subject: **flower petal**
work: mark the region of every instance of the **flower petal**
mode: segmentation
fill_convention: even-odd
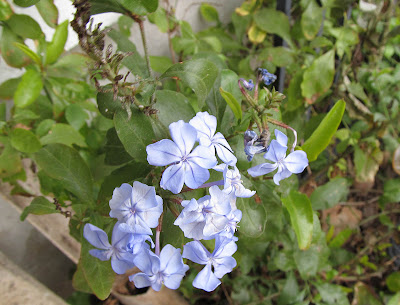
[[[210,254],[208,250],[203,246],[201,242],[197,241],[193,241],[184,245],[182,257],[190,260],[195,263],[204,265],[207,264]]]
[[[89,254],[101,260],[101,261],[105,261],[109,260],[112,254],[112,252],[111,250],[107,250],[91,249],[90,251],[89,249]]]
[[[195,163],[201,167],[206,169],[210,169],[216,166],[217,164],[217,159],[216,159],[214,150],[212,147],[211,149],[203,146],[197,146],[190,154],[187,159],[191,162]]]
[[[233,152],[230,146],[223,135],[219,132],[212,138],[212,143],[214,144],[218,157],[225,163],[230,165],[233,166],[237,163],[237,159],[233,154]]]
[[[270,144],[267,152],[264,156],[265,159],[275,162],[277,162],[284,159],[286,156],[287,147],[280,144],[279,143],[278,141],[274,140],[272,140]]]
[[[85,223],[83,235],[87,241],[95,247],[101,249],[106,250],[111,249],[111,246],[108,240],[108,236],[107,235],[104,231],[97,227],[91,224],[87,223],[86,225]]]
[[[128,270],[134,267],[135,265],[131,262],[122,259],[118,259],[116,256],[112,256],[111,261],[111,265],[113,270],[118,274],[125,274],[127,270]],[[132,257],[133,259],[133,256]]]
[[[211,269],[211,265],[207,264],[199,273],[196,277],[193,282],[193,286],[199,289],[202,289],[208,292],[212,291],[221,284],[221,282],[215,275],[212,271]]]
[[[284,159],[283,163],[290,172],[297,174],[303,172],[303,171],[308,164],[308,160],[307,155],[304,151],[299,150],[291,153]]]
[[[154,207],[146,210],[141,213],[140,212],[140,216],[145,223],[151,228],[153,228],[157,227],[159,218],[163,211],[163,202],[161,197],[157,195],[154,197],[156,198],[157,206]]]
[[[184,183],[185,178],[185,174],[184,169],[181,163],[179,164],[170,166],[164,171],[160,184],[161,188],[168,190],[170,190],[172,193],[177,194],[181,191]]]
[[[160,261],[159,257],[152,252],[150,251],[140,251],[135,257],[133,262],[141,271],[149,276],[150,276],[154,275],[159,272],[160,268]]]
[[[196,189],[208,180],[210,176],[209,170],[202,167],[201,167],[196,163],[194,162],[188,161],[184,163],[185,171],[185,183],[189,188]]]
[[[161,250],[160,257],[160,272],[161,270],[164,275],[180,274],[183,276],[188,269],[189,267],[183,263],[183,262],[180,249],[175,249],[172,245],[168,244]]]
[[[182,154],[178,146],[172,141],[168,139],[164,139],[153,144],[148,145],[146,148],[147,156],[147,160],[149,164],[156,166],[164,166],[172,163],[179,162],[182,156]]]
[[[274,175],[273,179],[275,183],[275,184],[280,185],[279,182],[283,179],[288,178],[292,174],[289,170],[284,167],[279,167],[278,172]]]
[[[277,129],[275,129],[275,134],[276,140],[279,144],[283,146],[287,146],[288,138],[286,135]]]
[[[130,198],[132,191],[132,186],[126,183],[124,183],[119,187],[115,188],[113,192],[112,198],[109,202],[109,207],[110,205],[111,210],[116,209],[117,209],[122,206],[124,202]]]
[[[213,264],[214,269],[214,273],[217,278],[221,278],[226,274],[230,272],[235,268],[237,264],[235,259],[234,258],[230,256],[226,256],[226,257],[214,259]]]
[[[215,116],[211,115],[207,112],[200,112],[196,114],[196,116],[189,121],[189,124],[194,127],[197,131],[198,132],[197,137],[199,139],[203,137],[211,139],[214,135],[216,130],[217,124],[217,120]]]
[[[278,164],[276,163],[270,164],[272,163],[264,163],[259,165],[258,165],[249,169],[248,168],[248,173],[253,177],[255,177],[267,174],[273,171],[277,168],[278,168]]]
[[[181,152],[181,156],[187,156],[192,149],[197,138],[197,130],[188,123],[186,123],[182,120],[179,121],[172,123],[169,126],[171,137],[178,147]]]
[[[144,273],[139,273],[129,276],[129,280],[133,282],[134,282],[135,287],[141,289],[139,288],[149,287],[153,284],[152,283],[150,280],[149,276]]]

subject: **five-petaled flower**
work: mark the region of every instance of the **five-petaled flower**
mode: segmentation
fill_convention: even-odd
[[[162,212],[162,198],[155,193],[155,188],[146,185],[137,181],[135,181],[132,186],[125,183],[114,190],[112,198],[109,203],[111,209],[110,216],[119,220],[121,230],[133,233],[152,235],[151,228],[155,228],[158,224],[158,219]]]
[[[236,260],[231,256],[236,252],[237,248],[234,239],[227,238],[219,235],[215,239],[215,247],[213,252],[211,253],[207,250],[201,242],[197,241],[190,242],[184,245],[182,257],[199,264],[206,265],[199,273],[193,281],[193,286],[197,288],[202,289],[208,292],[213,291],[222,282],[218,280],[228,273],[231,272],[236,265]],[[213,266],[214,271],[211,270]]]
[[[193,189],[197,188],[209,179],[210,175],[208,169],[213,168],[217,162],[215,155],[209,148],[201,145],[197,146],[192,152],[198,133],[195,128],[181,120],[170,124],[169,128],[172,140],[164,139],[153,144],[148,145],[146,149],[148,155],[147,160],[150,165],[161,166],[171,165],[163,173],[160,185],[163,189],[169,190],[175,194],[177,194],[181,191],[184,184]]]
[[[248,169],[248,173],[252,176],[255,177],[267,174],[274,171],[274,170],[278,169],[273,178],[274,182],[279,185],[280,180],[287,178],[293,173],[297,174],[302,172],[308,164],[307,154],[303,151],[298,150],[293,152],[286,156],[287,146],[287,136],[281,132],[275,129],[276,140],[272,140],[267,152],[264,156],[264,158],[275,163],[264,163]]]
[[[232,150],[230,146],[223,135],[219,132],[215,133],[217,126],[217,121],[215,116],[213,116],[206,112],[198,112],[196,116],[189,121],[189,124],[194,127],[197,131],[197,139],[201,145],[209,148],[214,155],[216,151],[219,158],[225,163],[231,165],[236,165],[237,159],[233,154]]]
[[[142,252],[137,255],[134,260],[135,264],[142,272],[130,276],[129,279],[134,282],[135,286],[138,288],[142,288],[151,286],[154,290],[159,291],[161,288],[162,283],[167,287],[171,289],[177,289],[180,285],[180,283],[186,272],[189,268],[188,265],[184,264],[179,250],[168,244],[161,250],[160,256],[158,256],[150,251]]]

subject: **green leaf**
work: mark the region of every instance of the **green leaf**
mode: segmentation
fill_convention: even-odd
[[[384,188],[383,186],[384,191],[383,196],[385,200],[385,202],[400,202],[400,179],[398,178],[396,179],[390,179],[385,181],[384,184]]]
[[[89,0],[89,1],[91,5],[90,10],[90,14],[93,15],[110,12],[114,12],[124,14],[126,13],[126,9],[116,0]]]
[[[13,67],[20,68],[25,66],[31,63],[30,58],[22,51],[13,44],[16,42],[24,44],[24,42],[21,37],[18,36],[6,25],[2,27],[2,34],[0,42],[1,50],[1,54],[3,58],[8,65]]]
[[[383,305],[383,304],[376,295],[375,291],[374,291],[373,287],[367,285],[361,282],[357,282],[355,286],[354,291],[354,296],[353,303],[351,304],[364,305]]]
[[[89,168],[77,151],[72,148],[62,144],[50,144],[34,154],[34,159],[39,166],[50,177],[61,181],[66,189],[72,193],[84,203],[93,203],[93,180]]]
[[[387,305],[396,305],[400,304],[400,292],[399,292],[391,298],[388,302]]]
[[[123,34],[128,37],[130,37],[131,33],[131,28],[133,27],[134,21],[133,19],[128,16],[124,15],[123,15],[118,18],[118,25],[119,31]]]
[[[283,47],[274,47],[272,48],[266,48],[261,51],[259,55],[259,59],[261,60],[270,62],[279,67],[285,67],[290,65],[294,62],[294,58],[293,53],[289,48]]]
[[[327,209],[333,207],[341,201],[346,201],[349,190],[350,183],[347,179],[338,177],[319,187],[311,194],[310,199],[314,210],[318,210]]]
[[[237,206],[242,212],[242,217],[239,230],[241,234],[249,237],[254,238],[261,236],[264,232],[267,220],[267,214],[265,209],[263,205],[259,203],[257,203],[252,200],[245,199],[241,198],[237,198]]]
[[[68,122],[74,129],[78,130],[82,128],[86,123],[86,120],[90,119],[89,118],[88,113],[80,106],[76,104],[70,104],[70,105],[66,107],[65,114],[66,118]]]
[[[54,0],[40,0],[37,4],[36,2],[36,7],[39,13],[48,26],[53,27],[51,28],[56,28],[58,24],[58,19],[59,13],[57,8],[54,4]]]
[[[283,12],[278,11],[274,9],[264,8],[257,11],[254,15],[254,20],[258,27],[267,33],[276,34],[280,36],[290,44],[291,44],[290,33],[290,26],[288,18]]]
[[[150,62],[152,70],[159,73],[164,73],[168,68],[172,66],[172,61],[169,57],[163,56],[150,56]]]
[[[6,0],[0,0],[0,21],[5,21],[9,19],[13,14],[12,8]]]
[[[308,248],[311,244],[313,229],[313,213],[310,200],[306,195],[292,190],[287,197],[282,198],[282,202],[287,209],[289,213],[292,225],[297,237],[299,248],[303,250]]]
[[[81,259],[78,263],[77,268],[73,276],[72,281],[73,288],[78,291],[82,291],[83,292],[93,294],[92,290],[86,280],[83,273]],[[72,298],[70,297],[69,296],[68,301]],[[87,304],[91,304],[88,300]],[[71,303],[74,304],[81,304],[79,303]],[[79,238],[79,234],[78,232],[78,236]],[[84,303],[81,305],[85,304],[87,303]],[[70,225],[71,227],[71,222]]]
[[[206,3],[202,3],[200,7],[200,12],[205,21],[210,22],[215,22],[218,24],[220,23],[219,18],[218,11],[212,6]]]
[[[109,119],[113,119],[114,115],[115,114],[117,110],[121,110],[123,109],[121,104],[119,100],[114,100],[113,97],[113,93],[111,92],[106,93],[100,92],[97,95],[97,102],[98,108],[101,114],[105,117]]]
[[[343,115],[345,110],[346,104],[343,100],[339,100],[324,118],[317,128],[310,137],[306,141],[301,148],[307,153],[307,155],[309,162],[315,161],[320,153],[328,146],[330,142],[332,137],[335,133],[339,126]]]
[[[132,52],[133,54],[125,58],[121,63],[128,68],[133,74],[142,77],[148,77],[148,73],[145,60],[141,57],[136,48],[135,44],[130,41],[128,37],[119,32],[115,30],[108,31],[108,35],[116,44],[117,42],[118,50],[122,52]]]
[[[33,60],[40,66],[41,64],[41,60],[39,56],[30,49],[30,48],[23,44],[17,42],[13,43],[22,51]]]
[[[218,70],[216,66],[211,62],[203,59],[198,59],[196,60],[189,60],[182,63],[175,64],[171,67],[164,73],[160,77],[160,79],[176,77],[180,79],[186,85],[193,90],[197,97],[200,103],[204,102],[207,96],[210,91],[213,84],[218,74]]]
[[[14,0],[14,3],[19,6],[22,7],[29,7],[34,5],[40,1],[41,0]]]
[[[35,101],[39,96],[42,90],[43,86],[42,77],[40,73],[36,70],[32,69],[28,69],[22,77],[21,81],[18,86],[14,95],[14,102],[17,107],[23,108],[28,106],[35,102]]]
[[[242,118],[242,114],[241,105],[231,93],[223,90],[221,86],[219,90],[221,95],[224,99],[228,105],[232,110],[236,118],[236,119],[240,121]]]
[[[302,15],[301,16],[301,25],[304,36],[307,40],[313,40],[317,34],[321,26],[323,18],[323,8],[322,8],[317,4],[315,0],[310,0]]]
[[[125,110],[120,110],[115,113],[114,120],[115,128],[117,132],[119,138],[124,146],[126,151],[137,161],[142,162],[146,162],[147,156],[146,150],[146,146],[152,143],[155,138],[154,132],[152,128],[151,123],[148,117],[143,113],[136,110],[132,110],[132,115],[130,119]]]
[[[41,121],[36,128],[36,135],[40,137],[44,136],[45,135],[49,132],[53,125],[57,124],[56,123],[54,120],[50,119],[46,119],[42,121]]]
[[[335,68],[334,65],[334,50],[331,50],[321,56],[313,61],[312,65],[306,69],[303,76],[303,80],[301,86],[302,94],[306,99],[308,103],[312,104],[331,87],[334,77]]]
[[[386,279],[386,285],[388,286],[389,290],[396,293],[400,291],[400,272],[397,271],[390,274]]]
[[[158,117],[160,121],[164,126],[168,127],[171,123],[179,120],[183,120],[187,122],[195,116],[195,113],[187,98],[182,94],[178,92],[167,90],[157,90],[156,93],[156,103],[154,108],[158,110]]]
[[[154,13],[148,15],[148,20],[152,23],[156,25],[160,31],[160,32],[165,33],[169,30],[169,26],[170,27],[168,18],[166,14],[166,10],[160,6]]]
[[[45,63],[46,65],[54,63],[64,51],[64,47],[68,37],[68,24],[69,24],[68,20],[67,20],[62,23],[58,25],[54,34],[51,42],[47,45],[46,52],[46,58]]]
[[[24,39],[28,38],[33,39],[39,39],[43,34],[43,33],[38,23],[31,17],[27,15],[25,15],[13,14],[9,20],[7,22],[8,26],[10,27],[13,32]]]
[[[139,15],[146,15],[153,12],[157,10],[158,4],[158,0],[118,0],[118,1],[124,8],[133,13]]]
[[[8,100],[13,98],[14,95],[19,83],[20,83],[21,79],[21,77],[17,77],[19,78],[12,78],[7,80],[0,85],[0,98]]]
[[[316,287],[321,296],[322,300],[326,302],[327,304],[332,305],[337,304],[344,305],[348,305],[350,304],[347,298],[347,295],[341,287],[342,286],[326,283],[320,285],[316,285]]]
[[[33,153],[41,149],[41,145],[38,139],[35,134],[28,130],[20,128],[16,128],[11,132],[10,137],[11,141],[11,145],[19,151],[27,153]]]
[[[82,244],[80,261],[79,263],[81,266],[83,275],[87,283],[95,295],[101,300],[105,300],[109,296],[115,277],[115,272],[112,270],[110,261],[101,261],[89,254],[89,250],[94,247],[83,237],[81,238]]]
[[[57,211],[55,205],[44,197],[40,196],[33,199],[30,205],[25,208],[22,212],[20,216],[20,221],[24,221],[28,215],[28,214],[41,215],[56,213],[59,213],[58,209]]]
[[[119,139],[117,134],[115,128],[111,128],[107,131],[106,138],[106,143],[104,147],[105,153],[105,164],[110,165],[118,165],[126,163],[132,160],[132,158],[126,151],[123,145]]]
[[[302,301],[300,300],[299,299],[299,289],[297,281],[295,276],[293,272],[289,272],[291,273],[288,273],[287,278],[284,285],[278,300],[278,304],[280,305],[285,304],[291,304],[297,301]]]
[[[161,234],[161,240],[160,240],[162,247],[168,244],[172,245],[176,248],[182,248],[184,244],[184,236],[183,232],[178,226],[174,225],[174,220],[175,222],[176,218],[172,213],[171,211],[167,210],[164,213],[163,219],[163,223],[162,232],[165,234]],[[163,204],[166,204],[165,200]]]
[[[331,241],[330,240],[329,247],[334,248],[338,248],[342,247],[342,245],[346,243],[346,242],[354,232],[354,230],[347,228],[339,232]]]
[[[0,178],[4,178],[9,177],[20,172],[22,170],[22,166],[19,152],[14,149],[10,144],[8,139],[2,140],[4,139],[0,139],[4,146],[4,148],[0,156]]]
[[[72,147],[72,143],[82,147],[87,147],[84,137],[70,125],[61,123],[59,123],[52,126],[50,133],[44,136],[39,141],[44,145],[52,143],[60,143]]]

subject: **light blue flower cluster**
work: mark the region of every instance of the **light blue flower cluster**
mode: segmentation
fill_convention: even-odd
[[[261,78],[265,85],[270,85],[277,80],[277,76],[271,73],[269,73],[267,69],[265,69],[259,68],[258,70],[260,74]]]
[[[212,168],[223,172],[224,180],[209,184],[209,194],[199,199],[184,200],[181,204],[184,208],[173,224],[180,227],[186,237],[195,240],[184,245],[182,256],[192,261],[206,266],[196,277],[193,283],[194,287],[208,291],[212,291],[221,283],[219,279],[224,275],[232,271],[237,264],[232,255],[236,250],[236,243],[237,239],[234,235],[238,223],[241,219],[242,215],[241,211],[236,208],[236,197],[251,197],[255,192],[246,189],[242,184],[241,177],[236,165],[237,159],[234,155],[230,146],[222,134],[216,131],[217,127],[217,121],[215,117],[206,112],[200,112],[187,123],[180,121],[173,123],[169,126],[171,137],[173,141],[165,139],[147,146],[148,159],[149,164],[161,166],[170,165],[164,172],[159,186],[176,194],[182,190],[184,184],[191,188],[205,187],[204,183],[210,178],[208,170]],[[201,244],[200,240],[209,240],[215,238],[215,249],[212,254]],[[217,166],[216,154],[222,163]],[[225,186],[222,190],[218,187],[221,183]],[[199,145],[193,149],[195,142]],[[211,266],[215,267],[213,272]],[[172,166],[175,169],[169,170]]]
[[[187,123],[181,120],[170,124],[169,128],[172,140],[164,139],[146,147],[148,164],[159,166],[168,166],[163,172],[160,183],[160,187],[175,194],[180,193],[185,183],[189,188],[209,187],[209,194],[198,199],[185,200],[181,202],[183,209],[174,222],[183,232],[185,237],[194,239],[183,246],[183,253],[171,245],[166,245],[160,252],[160,239],[161,225],[159,219],[163,211],[163,199],[155,193],[155,188],[136,181],[131,185],[125,183],[114,190],[110,205],[110,216],[118,220],[113,228],[111,245],[106,232],[91,224],[85,224],[83,236],[97,249],[90,250],[90,254],[103,261],[111,259],[111,266],[116,273],[123,274],[134,266],[139,268],[140,272],[129,277],[137,288],[150,287],[159,292],[163,284],[170,289],[177,289],[189,266],[183,263],[183,258],[205,266],[197,275],[192,283],[194,287],[210,292],[221,284],[220,279],[237,265],[233,256],[237,248],[235,233],[243,213],[236,207],[236,199],[240,197],[247,198],[253,196],[255,192],[245,188],[242,182],[240,172],[236,166],[237,160],[230,146],[222,134],[217,131],[217,119],[206,112],[200,112]],[[272,140],[268,149],[262,144],[255,132],[249,130],[245,134],[245,151],[250,161],[256,153],[266,152],[264,157],[275,163],[265,163],[247,170],[251,176],[258,176],[278,170],[274,177],[275,184],[294,173],[300,173],[308,163],[306,154],[301,151],[291,152],[287,157],[287,136],[276,130],[275,134],[276,140]],[[223,180],[204,184],[210,177],[209,169],[223,172]],[[215,247],[212,253],[202,244],[200,240],[211,240],[215,239]],[[150,239],[156,227],[155,243]],[[216,154],[222,163],[218,165]],[[224,185],[222,190],[218,185]],[[156,248],[154,253],[150,248]]]
[[[99,249],[93,249],[88,252],[103,261],[111,259],[111,264],[114,271],[119,274],[124,274],[127,270],[137,266],[142,272],[131,276],[130,280],[134,282],[136,287],[140,288],[150,286],[155,290],[159,292],[162,283],[170,289],[177,289],[188,267],[183,262],[180,250],[170,245],[166,245],[160,253],[156,243],[156,255],[151,251],[147,240],[154,249],[152,240],[149,235],[153,235],[151,228],[158,227],[158,221],[163,209],[163,202],[160,196],[156,195],[155,188],[135,181],[132,186],[125,183],[114,190],[112,198],[109,203],[111,208],[110,216],[119,219],[113,229],[111,245],[109,242],[107,234],[102,230],[91,224],[85,224],[83,235],[87,241]]]

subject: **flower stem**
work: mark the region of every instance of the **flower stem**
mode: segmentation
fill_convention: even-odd
[[[152,77],[152,71],[151,69],[149,55],[147,41],[146,39],[144,27],[143,20],[139,18],[138,17],[136,21],[138,22],[140,30],[142,41],[144,52],[145,57],[148,71],[149,77]]]
[[[162,213],[159,220],[159,223],[156,229],[156,234],[155,249],[155,253],[158,257],[160,254],[160,234],[162,229],[163,215],[165,213]]]

